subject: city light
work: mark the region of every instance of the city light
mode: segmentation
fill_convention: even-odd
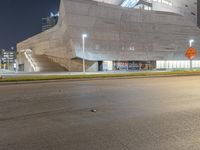
[[[87,38],[89,36],[86,34],[82,34],[83,39],[84,38]]]
[[[85,61],[85,38],[89,37],[88,36],[87,34],[82,34],[82,43],[83,57],[83,72],[85,73],[86,72]]]
[[[195,42],[194,41],[192,38],[190,41],[189,39],[189,44],[191,48],[193,46],[191,45]]]

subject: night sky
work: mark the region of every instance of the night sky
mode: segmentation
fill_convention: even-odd
[[[15,46],[19,42],[31,36],[41,32],[42,20],[41,18],[49,16],[50,12],[58,12],[60,0],[0,0],[0,49],[10,49],[10,47]]]

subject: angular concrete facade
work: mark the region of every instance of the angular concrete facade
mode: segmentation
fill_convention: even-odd
[[[84,56],[86,60],[87,71],[98,71],[98,61],[146,61],[169,60],[186,60],[184,54],[188,46],[188,42],[191,38],[195,40],[193,46],[198,49],[200,48],[200,31],[196,24],[187,17],[175,13],[156,11],[147,11],[135,9],[121,8],[123,7],[87,0],[61,0],[60,9],[60,15],[58,23],[55,27],[49,30],[28,39],[22,42],[17,45],[18,53],[18,60],[19,64],[24,64],[25,71],[40,71],[43,69],[29,69],[35,67],[30,63],[35,61],[30,59],[27,62],[27,56],[24,55],[24,51],[28,49],[32,50],[32,55],[36,56],[41,55],[45,56],[53,62],[57,63],[68,71],[82,71],[82,60]],[[88,37],[86,40],[85,51],[85,55],[83,56],[82,48],[82,39],[81,37],[83,33],[87,33]],[[39,62],[34,64],[39,66]],[[199,55],[196,59],[200,59]]]

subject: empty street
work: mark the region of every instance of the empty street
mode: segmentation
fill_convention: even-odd
[[[173,77],[151,78],[115,79],[96,80],[74,81],[67,81],[49,82],[30,84],[0,85],[0,150],[200,150],[200,76],[194,76],[192,77]]]

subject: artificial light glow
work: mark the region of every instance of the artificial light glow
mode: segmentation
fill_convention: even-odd
[[[113,61],[104,61],[103,64],[103,70],[106,71],[112,71],[113,69]]]
[[[82,34],[82,35],[83,38],[87,38],[88,37],[87,34]]]
[[[156,61],[156,68],[159,69],[189,69],[190,67],[190,61],[188,60],[160,60]],[[194,68],[199,69],[200,67],[200,61],[198,60],[193,60],[192,63],[192,68]]]
[[[195,41],[192,39],[189,41],[190,47],[192,47],[192,43]]]

